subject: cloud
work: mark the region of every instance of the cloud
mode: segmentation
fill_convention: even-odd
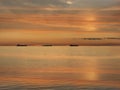
[[[94,13],[90,12],[92,11],[86,11],[88,12],[84,12],[77,14],[55,14],[57,15],[51,14],[19,14],[1,14],[0,17],[0,31],[3,30],[7,30],[5,29],[14,30],[50,30],[59,31],[57,30],[64,31],[98,31],[96,32],[102,31],[115,32],[119,32],[119,22],[120,20],[117,18],[119,18],[119,14],[115,14],[113,10],[113,12],[106,11],[108,12],[102,11]]]
[[[119,0],[92,0],[94,1],[86,0],[74,0],[70,1],[73,3],[70,5],[66,5],[66,0],[8,0],[0,0],[0,29],[4,30],[7,29],[11,29],[18,30],[23,29],[30,30],[28,29],[35,30],[72,30],[87,31],[87,29],[99,31],[109,31],[116,32],[120,31],[119,28],[120,20],[117,18],[120,18],[119,10],[120,8],[118,4],[120,3]]]
[[[29,7],[52,7],[50,6],[65,8],[84,8],[82,9],[87,8],[93,8],[91,9],[95,8],[99,8],[110,7],[114,5],[114,6],[118,4],[119,2],[120,4],[119,0],[113,0],[115,1],[111,0],[96,0],[92,1],[88,0],[72,0],[68,2],[72,2],[74,4],[68,5],[67,2],[69,1],[63,0],[0,0],[0,4],[1,2],[0,6],[3,7],[1,6],[10,7],[25,7],[23,8],[27,7],[31,8]]]
[[[101,10],[110,11],[116,11],[120,12],[120,6],[112,6],[114,7],[109,7]]]

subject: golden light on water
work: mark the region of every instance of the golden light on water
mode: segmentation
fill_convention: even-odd
[[[98,74],[99,75],[97,72],[98,68],[98,64],[99,65],[97,60],[95,59],[90,59],[90,61],[86,62],[85,66],[87,67],[88,65],[88,68],[85,68],[88,72],[83,75],[86,77],[83,77],[87,80],[94,81],[94,80],[98,80],[99,78]]]
[[[93,71],[93,72],[86,73],[86,76],[85,76],[87,80],[98,80],[98,74],[97,73]]]
[[[21,89],[24,90],[28,89],[51,90],[62,90],[89,89],[109,89],[113,90],[112,86],[120,88],[120,31],[119,27],[120,22],[119,17],[120,19],[120,8],[118,4],[120,4],[120,0],[0,0],[0,62],[0,90],[8,89],[11,90]]]
[[[102,86],[102,85],[107,86],[109,86],[120,87],[119,82],[120,84],[119,78],[120,80],[119,73],[120,75],[119,60],[120,56],[118,53],[120,52],[118,52],[120,48],[118,47],[80,47],[74,48],[68,47],[64,46],[66,47],[19,47],[2,47],[0,51],[0,57],[4,59],[0,59],[0,63],[1,67],[0,68],[1,72],[3,72],[0,76],[0,85],[4,81],[6,81],[10,83],[13,82],[17,82],[18,84],[25,83],[22,85],[26,84],[43,86],[58,85],[89,85],[87,84]],[[118,70],[115,69],[117,68]]]

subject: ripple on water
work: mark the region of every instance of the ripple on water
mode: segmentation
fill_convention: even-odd
[[[14,84],[12,85],[0,85],[0,90],[120,90],[120,88],[107,87],[103,86],[58,86],[44,87],[37,85],[19,85],[15,84],[17,85]]]

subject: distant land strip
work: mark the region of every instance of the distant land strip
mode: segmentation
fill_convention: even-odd
[[[57,43],[57,44],[53,42],[49,43],[51,42],[44,43],[46,42],[42,43],[18,43],[14,44],[16,43],[12,44],[7,43],[5,44],[0,44],[0,46],[16,46],[20,47],[23,46],[21,47],[30,46],[72,46],[70,47],[75,46],[120,46],[120,40],[119,42],[120,38],[118,37],[106,37],[104,38],[75,38],[71,39],[71,41],[75,41],[73,43],[69,42],[66,41],[65,43],[61,42]]]

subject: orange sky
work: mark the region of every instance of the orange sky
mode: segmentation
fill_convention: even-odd
[[[33,44],[48,43],[60,43],[58,44],[74,43],[74,38],[78,39],[82,37],[104,37],[114,37],[119,38],[120,36],[120,29],[119,31],[120,25],[119,27],[120,21],[119,19],[120,17],[119,13],[120,9],[119,4],[119,0],[99,0],[94,1],[84,0],[56,0],[46,1],[46,2],[42,0],[39,1],[35,0],[30,0],[29,2],[25,0],[19,1],[14,1],[13,3],[13,0],[5,1],[1,0],[0,3],[0,45],[14,45],[17,43]],[[77,41],[75,42],[79,42],[81,41]],[[108,4],[103,4],[106,3]]]
[[[41,44],[61,44],[59,45],[64,44],[62,45],[67,44],[72,44],[72,43],[76,44],[74,43],[78,44],[82,41],[78,40],[81,38],[103,38],[107,37],[105,38],[110,37],[119,37],[120,34],[115,32],[114,33],[112,32],[109,33],[105,32],[98,32],[100,33],[93,31],[94,32],[85,31],[87,32],[81,31],[75,30],[77,31],[61,30],[62,31],[58,30],[59,31],[53,30],[2,30],[0,34],[0,36],[1,40],[0,38],[1,44],[3,44],[1,43],[6,44],[15,45],[19,43],[24,44],[36,45],[36,44],[40,45]],[[101,42],[100,40],[99,42]],[[103,40],[102,42],[104,42]]]

